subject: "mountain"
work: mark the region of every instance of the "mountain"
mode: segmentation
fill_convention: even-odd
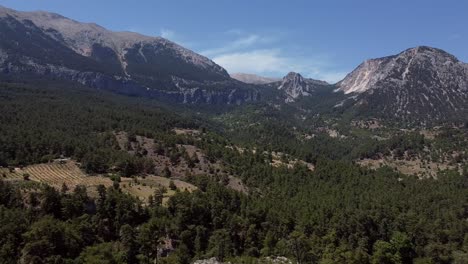
[[[339,90],[353,97],[354,105],[363,112],[378,114],[386,117],[420,121],[438,121],[461,117],[466,119],[468,108],[468,66],[452,55],[442,50],[430,47],[421,46],[406,50],[396,55],[382,58],[368,60],[360,65],[337,84]]]
[[[281,82],[274,83],[278,90],[283,92],[285,97],[285,102],[290,103],[296,101],[298,98],[303,97],[310,96],[320,87],[328,86],[329,84],[327,82],[311,79],[305,78],[298,73],[290,72],[281,80]]]
[[[233,78],[239,81],[241,81],[245,83],[254,84],[264,84],[276,82],[281,80],[282,79],[278,78],[265,77],[253,74],[241,73],[236,73],[229,75]]]
[[[146,36],[130,32],[114,32],[92,23],[83,23],[72,20],[57,14],[39,11],[35,12],[20,12],[0,6],[0,71],[6,79],[27,74],[42,78],[57,79],[77,82],[87,86],[132,95],[140,95],[165,99],[185,103],[225,103],[229,104],[258,100],[258,92],[252,87],[231,78],[225,69],[206,58],[164,38]]]
[[[0,6],[0,80],[16,80],[32,82],[36,79],[70,82],[127,95],[155,98],[168,102],[195,104],[240,104],[261,99],[268,102],[280,100],[287,103],[301,101],[301,109],[315,111],[317,103],[324,102],[330,105],[343,108],[336,112],[343,113],[352,107],[351,111],[363,114],[405,120],[424,121],[444,121],[450,119],[468,119],[468,66],[443,50],[424,46],[413,48],[392,56],[365,61],[335,86],[325,82],[306,78],[297,73],[290,73],[281,80],[248,74],[234,74],[230,76],[226,70],[209,59],[164,38],[146,36],[131,32],[114,32],[92,23],[82,23],[57,14],[39,11],[33,12],[20,12]],[[343,101],[343,93],[348,99]],[[333,94],[333,89],[339,92]]]

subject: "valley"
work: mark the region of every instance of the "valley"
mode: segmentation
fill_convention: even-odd
[[[2,205],[12,209],[18,207],[53,216],[52,226],[74,228],[75,224],[68,224],[64,219],[73,219],[80,225],[90,221],[96,224],[93,240],[100,236],[121,249],[105,244],[88,244],[88,248],[103,247],[115,257],[126,249],[115,234],[132,226],[139,226],[135,243],[158,245],[156,249],[143,248],[138,251],[139,258],[155,259],[156,255],[168,263],[189,262],[195,252],[207,252],[197,260],[213,256],[236,263],[263,261],[265,257],[280,254],[290,259],[302,258],[306,260],[322,258],[327,246],[339,245],[338,240],[322,240],[335,235],[348,242],[342,245],[352,258],[362,256],[361,263],[379,256],[373,250],[376,244],[399,237],[411,245],[411,254],[449,260],[452,256],[431,253],[434,246],[454,251],[457,244],[447,245],[427,236],[435,230],[448,229],[455,232],[450,241],[464,241],[461,212],[466,200],[467,129],[464,125],[402,128],[395,123],[380,119],[338,118],[336,114],[290,118],[294,109],[286,107],[281,109],[261,104],[242,105],[218,114],[201,108],[181,107],[175,112],[172,106],[161,104],[150,99],[134,98],[82,87],[62,89],[64,84],[50,82],[42,86],[14,83],[4,84],[0,90],[1,105],[0,150],[2,179],[0,185],[3,194]],[[350,239],[359,229],[370,230],[360,236],[374,240],[365,243]],[[396,234],[383,224],[388,221],[403,225]],[[301,256],[291,252],[294,241],[301,241]],[[185,235],[205,242],[201,248],[184,239]],[[246,251],[241,255],[234,254],[234,248],[246,250],[250,247],[255,248],[263,253]],[[220,241],[237,242],[219,250]],[[95,258],[97,254],[82,252],[80,258]],[[417,237],[422,237],[432,242],[418,242]],[[423,220],[423,227],[411,224]],[[6,225],[3,232],[15,232]],[[93,215],[96,220],[87,220],[86,215]],[[337,261],[338,255],[332,255],[328,259]],[[183,245],[189,246],[188,251],[180,251]],[[80,201],[74,208],[69,201]],[[2,221],[11,221],[10,216],[4,216]],[[358,243],[364,243],[363,248],[356,250]],[[64,182],[68,190],[62,193]],[[276,241],[264,246],[265,241]],[[243,230],[252,230],[243,236]],[[75,218],[75,214],[86,218]]]
[[[314,69],[302,74],[275,60],[266,68],[280,65],[287,74],[283,78],[265,77],[251,73],[230,73],[217,63],[219,56],[206,57],[165,38],[111,30],[93,23],[84,23],[53,13],[43,11],[23,12],[0,6],[0,263],[111,264],[272,263],[364,263],[433,264],[466,263],[468,255],[468,65],[442,49],[419,45],[389,56],[366,60],[338,82],[328,82],[307,77]],[[254,34],[243,42],[235,42],[222,52],[237,47],[246,48],[260,38]]]

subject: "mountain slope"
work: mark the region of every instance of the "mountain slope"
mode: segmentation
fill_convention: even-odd
[[[192,103],[206,102],[235,103],[257,100],[259,95],[252,87],[232,79],[224,69],[207,58],[160,37],[151,37],[129,32],[112,32],[95,24],[78,22],[53,13],[41,12],[20,12],[0,7],[0,71],[10,77],[26,73],[48,78],[55,78],[74,81],[96,88],[111,90],[127,94],[149,96],[168,99],[179,102]]]
[[[300,74],[290,73],[280,81],[247,74],[232,74],[238,80],[231,78],[225,69],[204,57],[163,38],[146,36],[130,32],[113,32],[95,24],[78,22],[56,14],[44,12],[22,12],[0,7],[0,79],[30,81],[36,79],[71,81],[90,87],[133,96],[143,96],[176,103],[235,104],[260,100],[260,88],[264,102],[280,102],[291,103],[301,101],[301,109],[313,111],[318,101],[326,101],[328,105],[343,107],[337,112],[344,112],[351,105],[353,111],[357,109],[358,113],[402,120],[423,121],[466,120],[468,115],[468,66],[453,56],[439,49],[424,47],[409,49],[397,55],[365,61],[334,87],[325,82],[304,78]],[[335,88],[347,95],[349,100],[343,101],[340,93],[333,94],[327,91]],[[316,94],[316,100],[311,100]]]
[[[362,111],[393,118],[421,121],[440,121],[453,118],[465,117],[468,110],[468,71],[467,65],[445,51],[429,47],[421,46],[404,51],[397,55],[366,61],[345,77],[338,85],[340,90],[356,99],[355,105]]]

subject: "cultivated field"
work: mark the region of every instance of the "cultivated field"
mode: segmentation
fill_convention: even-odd
[[[91,195],[93,195],[97,186],[102,184],[107,187],[112,186],[113,182],[109,177],[103,176],[94,176],[88,175],[82,171],[74,161],[69,160],[64,162],[55,162],[33,165],[22,168],[14,168],[11,172],[9,168],[0,168],[0,176],[5,180],[9,181],[26,182],[28,181],[33,182],[44,183],[59,189],[65,184],[72,191],[76,185],[82,185],[87,187]],[[120,187],[123,191],[129,194],[137,197],[145,203],[149,196],[154,194],[156,189],[163,187],[167,190],[164,194],[164,203],[171,196],[175,194],[175,190],[170,190],[170,185],[171,179],[152,175],[150,176],[130,178],[121,177]],[[187,191],[191,192],[197,189],[194,185],[180,180],[174,179],[173,181],[178,191]]]
[[[63,184],[65,184],[72,190],[77,185],[83,185],[88,187],[100,185],[111,186],[113,182],[108,178],[100,176],[88,176],[82,171],[80,169],[74,161],[66,161],[64,162],[56,162],[27,166],[23,168],[15,168],[12,172],[7,168],[0,168],[0,173],[5,180],[23,180],[27,177],[29,180],[47,184],[60,189]]]

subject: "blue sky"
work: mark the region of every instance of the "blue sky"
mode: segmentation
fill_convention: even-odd
[[[148,35],[163,36],[210,58],[227,69],[230,73],[239,72],[254,73],[267,76],[282,76],[291,71],[297,71],[308,77],[326,80],[332,82],[337,81],[366,59],[394,54],[408,48],[420,45],[426,45],[442,48],[468,63],[468,1],[395,0],[391,1],[349,0],[308,1],[238,0],[234,1],[222,0],[167,0],[163,1],[149,0],[112,0],[81,0],[77,1],[63,0],[0,0],[0,5],[20,10],[44,10],[58,13],[79,21],[94,22],[110,29],[118,31],[127,30],[139,32]]]

